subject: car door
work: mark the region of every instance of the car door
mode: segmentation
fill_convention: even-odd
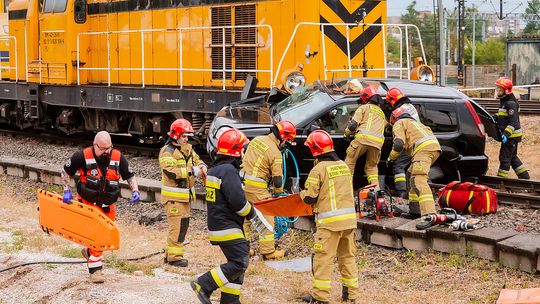
[[[348,123],[354,114],[359,105],[355,102],[351,101],[341,103],[318,115],[299,132],[299,135],[296,140],[297,145],[291,149],[295,153],[301,173],[302,181],[304,181],[313,166],[314,157],[312,155],[308,147],[304,145],[306,139],[310,132],[319,129],[324,130],[330,134],[334,142],[334,147],[336,152],[341,159],[344,159],[347,147],[349,146],[349,142],[343,138],[344,131]]]

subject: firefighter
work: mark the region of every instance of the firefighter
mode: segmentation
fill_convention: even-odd
[[[219,137],[217,147],[217,156],[213,167],[209,170],[206,182],[207,223],[211,245],[218,245],[226,258],[227,262],[210,270],[191,282],[192,287],[201,303],[211,304],[209,299],[213,291],[219,288],[221,289],[221,298],[220,303],[240,303],[240,290],[249,261],[249,245],[243,230],[244,219],[251,220],[256,228],[264,217],[245,198],[239,171],[244,148],[249,141],[241,131],[234,129],[228,129]]]
[[[432,164],[437,160],[441,153],[441,148],[438,141],[429,127],[416,120],[406,108],[402,107],[395,107],[400,99],[404,97],[404,93],[398,88],[391,88],[386,95],[386,100],[391,104],[394,109],[392,113],[393,119],[389,122],[393,127],[393,146],[387,162],[389,166],[405,150],[412,159],[409,169],[410,178],[409,193],[409,202],[410,212],[401,215],[407,218],[417,218],[423,215],[436,212],[433,195],[428,184],[428,174]]]
[[[507,177],[511,166],[519,179],[530,179],[529,172],[517,155],[518,149],[518,144],[521,140],[523,133],[520,125],[519,112],[519,104],[516,98],[512,92],[513,85],[511,80],[505,77],[501,77],[496,82],[497,97],[500,99],[500,108],[494,117],[501,132],[501,146],[499,156],[500,165],[497,175],[501,177]]]
[[[315,215],[316,231],[314,238],[314,253],[312,258],[313,286],[311,295],[302,298],[305,302],[316,303],[328,303],[330,298],[331,278],[333,270],[334,259],[337,254],[338,268],[341,274],[342,292],[342,301],[355,302],[358,296],[358,271],[355,258],[355,229],[357,225],[352,184],[352,175],[346,163],[340,160],[335,152],[332,139],[326,131],[316,130],[309,134],[305,144],[311,151],[315,159],[315,165],[310,172],[305,184],[305,189],[300,194],[303,201],[313,206],[313,211]]]
[[[177,119],[172,123],[168,134],[169,138],[164,146],[160,151],[159,157],[159,161],[162,172],[162,178],[161,201],[165,209],[168,221],[168,235],[166,243],[165,262],[170,265],[178,267],[187,267],[189,261],[184,258],[184,242],[189,225],[190,215],[190,202],[195,196],[194,185],[196,177],[202,176],[206,176],[207,170],[206,166],[188,142],[189,136],[193,136],[193,129],[191,123],[185,119]]]
[[[401,198],[407,198],[407,182],[406,171],[411,161],[411,157],[404,150],[399,156],[393,163],[394,183],[394,187],[397,192],[397,196]],[[411,103],[410,98],[404,96],[398,100],[395,105],[395,108],[404,108],[398,112],[405,112],[409,114],[414,119],[420,122],[419,116],[417,110]],[[396,120],[391,113],[389,120]],[[415,203],[416,212],[414,213],[419,213],[418,207]]]
[[[294,124],[287,120],[283,120],[272,126],[270,134],[256,137],[250,142],[242,161],[241,174],[244,180],[246,197],[248,201],[261,201],[283,192],[284,177],[283,176],[283,164],[281,150],[285,148],[287,144],[293,143],[296,136],[296,128]],[[259,251],[265,260],[281,258],[285,256],[285,251],[275,249],[274,233],[267,231],[259,235]],[[273,227],[275,221],[273,216],[266,217]],[[249,234],[250,226],[249,221],[247,220],[244,228]],[[253,250],[249,253],[253,255]]]
[[[69,187],[70,179],[78,172],[80,176],[77,186],[78,199],[85,204],[97,207],[103,213],[112,220],[114,220],[115,214],[115,203],[120,196],[120,189],[119,182],[120,178],[126,180],[132,192],[132,198],[129,202],[133,203],[140,201],[140,195],[135,177],[133,172],[130,168],[128,162],[119,150],[113,149],[113,147],[110,135],[105,131],[101,131],[96,134],[92,147],[88,147],[81,151],[75,152],[65,164],[61,173],[64,191],[63,202],[70,204],[73,197]],[[87,261],[87,265],[90,275],[90,281],[94,283],[102,283],[106,280],[102,273],[103,263],[102,251],[95,250],[90,248],[83,248],[81,252],[83,256]]]
[[[386,117],[380,107],[382,100],[381,96],[377,93],[377,89],[373,86],[368,86],[361,91],[359,100],[362,104],[355,112],[344,132],[344,137],[348,139],[351,135],[355,136],[346,152],[345,162],[354,175],[356,162],[361,155],[366,154],[365,172],[369,184],[374,184],[379,187],[378,168],[378,164],[380,159],[381,149],[384,143],[384,130],[387,123]]]

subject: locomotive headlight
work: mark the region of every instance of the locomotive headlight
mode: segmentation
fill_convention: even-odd
[[[299,71],[294,71],[287,75],[283,84],[283,86],[286,91],[291,94],[293,93],[300,88],[305,86],[306,82],[306,79],[303,73]]]
[[[416,67],[411,70],[411,72],[410,76],[411,80],[417,80],[429,82],[433,82],[435,77],[434,78],[434,73],[431,67],[427,65],[423,64]]]

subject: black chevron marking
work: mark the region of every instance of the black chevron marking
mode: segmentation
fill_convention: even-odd
[[[359,36],[355,39],[350,41],[350,55],[351,59],[353,58],[364,49],[364,48],[377,34],[381,32],[381,27],[370,26]],[[346,36],[341,33],[333,26],[325,26],[324,30],[326,36],[330,38],[342,51],[345,54],[347,54],[347,41]],[[382,17],[380,17],[373,23],[380,24],[382,20]],[[321,23],[329,23],[325,18],[321,16]]]
[[[357,14],[364,9],[367,16],[381,1],[372,1],[368,0],[364,2],[364,3],[351,13],[345,7],[341,1],[337,0],[322,0],[330,9],[332,9],[341,20],[346,23],[355,23],[358,19]]]

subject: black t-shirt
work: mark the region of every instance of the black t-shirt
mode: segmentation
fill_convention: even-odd
[[[72,176],[76,174],[79,169],[86,169],[86,164],[84,156],[84,152],[82,151],[75,152],[68,161],[64,164],[64,168],[65,172]],[[123,180],[127,180],[134,176],[134,173],[129,166],[127,159],[122,155],[121,155],[119,167],[119,172]],[[92,151],[101,172],[105,176],[110,160],[110,156],[106,161],[100,160],[102,159],[96,157],[94,152],[92,148]]]

